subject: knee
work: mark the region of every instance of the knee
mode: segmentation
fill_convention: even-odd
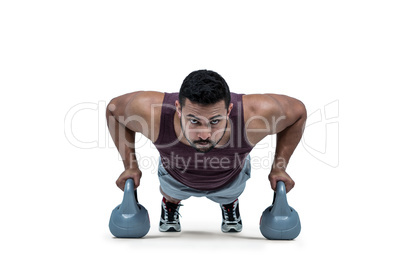
[[[168,202],[177,204],[181,202],[181,200],[174,198],[168,195],[164,192],[163,191],[161,187],[161,185],[159,188],[161,193],[165,198]]]

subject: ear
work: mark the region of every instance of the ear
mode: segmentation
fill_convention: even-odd
[[[181,108],[180,104],[178,100],[176,100],[175,103],[176,108],[176,112],[178,113],[179,118],[181,118],[182,113],[181,112]]]
[[[230,103],[228,108],[228,112],[227,116],[229,116],[233,107],[233,103]]]

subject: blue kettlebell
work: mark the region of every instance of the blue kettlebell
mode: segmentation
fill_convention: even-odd
[[[268,239],[273,240],[291,240],[296,238],[299,234],[301,230],[301,226],[299,216],[295,209],[289,206],[287,201],[285,183],[282,181],[278,181],[274,198],[273,204],[266,209],[262,214],[260,221],[260,230],[263,236]]]
[[[133,179],[128,179],[125,184],[123,200],[121,204],[119,205],[112,211],[109,223],[109,227],[110,231],[115,237],[122,238],[140,238],[146,235],[150,228],[150,222],[148,212],[142,205],[138,204],[138,202],[136,194],[136,190],[134,190],[134,183]]]

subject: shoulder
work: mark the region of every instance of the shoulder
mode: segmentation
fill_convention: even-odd
[[[156,140],[159,134],[161,111],[162,113],[162,106],[165,94],[160,92],[152,91],[142,91],[133,97],[129,104],[126,108],[125,113],[127,118],[129,122],[135,122],[137,126],[137,130],[153,142]]]
[[[282,106],[280,100],[277,99],[281,95],[272,94],[248,94],[243,96],[243,108],[245,116],[245,119],[255,116],[263,116],[263,117],[281,114],[282,110]]]
[[[136,94],[132,96],[130,100],[129,100],[125,109],[125,116],[139,115],[142,116],[151,116],[157,112],[160,114],[161,106],[163,102],[164,97],[164,93],[153,91],[139,91],[141,92],[136,92]]]
[[[113,99],[112,99],[108,106],[108,109],[115,118],[126,127],[132,131],[141,133],[152,141],[154,141],[157,134],[158,134],[160,121],[161,109],[164,97],[164,93],[153,91],[138,91],[119,96]]]
[[[153,91],[136,91],[119,96],[112,99],[109,104],[108,107],[115,115],[127,117],[129,116],[147,113],[153,106],[157,106],[158,104],[162,104],[164,96],[164,93]]]
[[[250,94],[243,96],[243,110],[245,126],[250,143],[255,144],[265,137],[267,135],[275,134],[283,130],[288,126],[292,124],[306,112],[304,105],[302,102],[296,99],[285,95],[273,94]]]
[[[305,108],[301,101],[289,96],[277,94],[249,94],[243,96],[243,104],[244,112],[249,116],[258,116],[267,117],[290,116],[295,110]]]

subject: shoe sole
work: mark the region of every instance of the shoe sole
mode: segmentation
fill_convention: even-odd
[[[180,225],[178,226],[169,226],[171,227],[167,226],[163,226],[165,227],[159,226],[159,231],[162,232],[181,232],[181,228]]]
[[[221,231],[224,233],[237,233],[242,231],[242,226],[235,228],[237,227],[231,227],[223,228],[223,226],[221,226]]]
[[[163,232],[180,232],[180,230],[177,230],[173,227],[171,227],[167,230]]]

